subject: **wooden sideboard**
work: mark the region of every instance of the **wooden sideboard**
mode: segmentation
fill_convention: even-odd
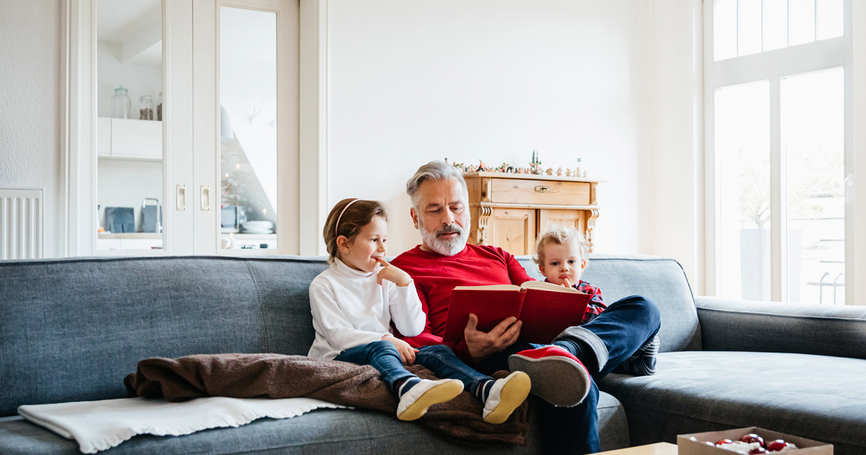
[[[551,224],[572,225],[585,235],[592,252],[593,240],[592,234],[599,211],[596,195],[597,184],[602,181],[595,179],[538,175],[479,172],[463,174],[467,185],[472,222],[469,237],[469,243],[496,245],[515,255],[534,254],[537,235]]]

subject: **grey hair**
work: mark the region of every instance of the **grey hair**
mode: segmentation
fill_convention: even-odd
[[[566,244],[571,241],[576,241],[579,247],[579,252],[582,260],[588,260],[589,246],[581,232],[572,226],[563,226],[552,224],[544,231],[539,235],[536,246],[536,253],[533,257],[533,261],[537,264],[544,262],[544,245],[551,243],[562,245]]]
[[[459,181],[463,189],[464,193],[468,198],[468,191],[466,183],[462,175],[462,171],[450,164],[442,161],[433,161],[421,166],[417,171],[407,182],[406,187],[406,191],[412,202],[412,206],[417,209],[417,193],[420,186],[423,182],[430,180],[438,181],[453,178]]]

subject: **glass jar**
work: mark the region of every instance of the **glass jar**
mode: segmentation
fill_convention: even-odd
[[[128,94],[128,90],[122,87],[122,84],[119,88],[115,89],[115,93],[112,97],[112,116],[115,118],[128,119],[130,114],[131,106],[131,99]]]
[[[140,97],[139,104],[140,120],[154,120],[154,104],[151,95],[144,95]]]
[[[162,92],[159,92],[159,96],[157,100],[156,111],[156,118],[158,121],[162,121],[163,103],[163,96]]]

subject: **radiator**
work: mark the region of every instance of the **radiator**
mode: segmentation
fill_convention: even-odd
[[[42,189],[0,189],[0,260],[7,259],[31,259],[43,257],[43,240],[44,198]]]

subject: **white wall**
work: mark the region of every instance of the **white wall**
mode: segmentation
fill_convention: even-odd
[[[97,81],[97,112],[99,117],[112,117],[112,98],[115,89],[122,85],[127,90],[132,102],[129,119],[138,119],[140,114],[139,109],[141,96],[146,95],[151,96],[154,106],[154,121],[156,117],[156,111],[155,107],[163,86],[162,81],[163,74],[161,66],[120,62],[118,58],[120,51],[120,44],[99,40],[97,44]]]
[[[640,154],[641,165],[640,216],[640,253],[676,258],[683,267],[696,294],[704,294],[704,255],[703,160],[704,152],[703,129],[703,17],[701,0],[653,0],[643,17],[647,22],[647,38],[645,42],[645,60],[647,88],[643,115],[645,131],[645,153]]]
[[[61,3],[57,1],[28,1],[0,0],[0,95],[0,187],[25,188],[43,187],[45,196],[45,255],[52,256],[63,235],[61,227],[55,221],[61,218],[64,204],[60,199],[60,127],[61,51]]]
[[[576,0],[517,1],[513,0],[442,1],[398,0],[329,0],[327,31],[328,93],[328,205],[350,196],[382,199],[392,208],[391,252],[396,253],[413,246],[420,240],[408,217],[409,206],[403,183],[423,162],[447,157],[450,161],[526,164],[536,148],[545,167],[574,167],[577,156],[591,176],[608,180],[600,188],[601,215],[597,222],[596,251],[611,253],[648,253],[676,257],[692,275],[699,259],[700,227],[694,212],[700,201],[692,168],[701,166],[693,124],[698,110],[692,92],[698,80],[691,63],[695,35],[700,39],[700,28],[694,17],[701,1],[658,0],[653,2]],[[0,42],[12,65],[0,65],[0,142],[0,186],[46,186],[51,211],[55,210],[59,169],[60,4],[0,0],[4,14],[0,21]],[[48,216],[48,232],[61,233]]]
[[[641,217],[641,206],[653,201],[642,196],[642,161],[646,86],[645,37],[646,31],[645,4],[628,0],[600,1],[549,0],[528,2],[520,0],[437,1],[373,0],[328,0],[328,206],[346,197],[381,199],[391,207],[392,217],[389,236],[390,253],[396,254],[419,243],[420,237],[411,225],[405,182],[423,162],[447,157],[451,162],[501,164],[528,165],[533,148],[538,150],[544,167],[574,167],[578,156],[590,176],[608,180],[599,186],[600,215],[595,233],[597,253],[642,253],[641,232],[647,229]]]

